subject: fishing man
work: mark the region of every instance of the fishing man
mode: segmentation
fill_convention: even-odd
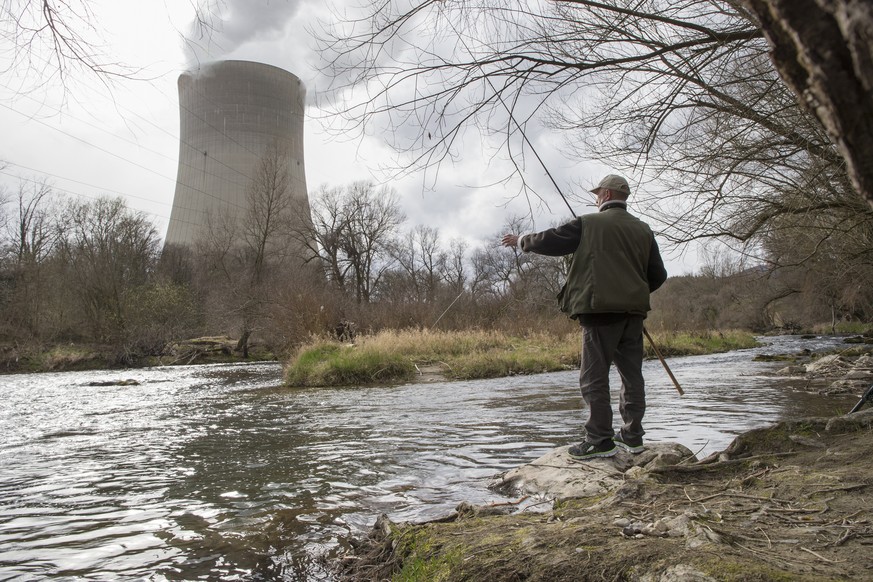
[[[566,282],[558,297],[561,310],[580,323],[582,334],[580,385],[583,398],[590,409],[584,441],[569,448],[569,456],[576,461],[615,456],[617,446],[634,454],[644,451],[642,421],[645,411],[644,379],[642,374],[643,348],[643,322],[650,308],[650,294],[665,282],[667,274],[651,227],[627,212],[627,200],[631,192],[626,178],[608,174],[591,192],[595,195],[599,212],[581,216],[561,226],[525,236],[506,234],[501,241],[504,246],[517,247],[522,251],[551,256],[573,255]],[[613,414],[609,390],[609,369],[614,362],[622,381],[619,410],[624,424],[618,432],[613,433]]]

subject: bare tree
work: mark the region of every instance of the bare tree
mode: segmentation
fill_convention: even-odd
[[[521,178],[526,156],[535,153],[526,134],[538,119],[565,134],[569,152],[580,158],[596,157],[641,179],[637,205],[666,225],[663,233],[676,243],[702,237],[732,237],[741,244],[754,240],[776,216],[851,207],[853,192],[840,158],[818,123],[800,108],[769,62],[766,43],[755,20],[735,2],[643,0],[632,7],[618,0],[507,3],[500,0],[469,1],[418,1],[405,10],[374,3],[369,17],[354,23],[362,33],[347,36],[345,27],[327,31],[322,39],[341,90],[367,85],[367,98],[337,109],[338,118],[348,120],[343,130],[389,124],[388,137],[399,151],[407,153],[411,168],[431,166],[455,155],[462,134],[476,124],[506,150]],[[815,194],[802,203],[783,204],[779,194],[801,191]]]
[[[57,238],[56,215],[52,207],[53,190],[47,180],[36,180],[22,179],[19,184],[17,199],[17,211],[8,225],[9,233],[8,237],[11,251],[19,265],[27,263],[41,263],[53,250]]]
[[[354,294],[357,303],[369,303],[375,288],[391,263],[390,251],[396,231],[406,218],[400,208],[396,192],[387,186],[377,187],[372,181],[359,181],[342,188],[321,187],[315,194],[313,204],[313,225],[298,232],[298,239],[306,240],[312,253],[320,257],[324,265],[329,280],[340,289]]]
[[[155,227],[144,215],[129,210],[121,199],[102,198],[92,202],[71,202],[67,209],[59,243],[66,292],[75,299],[79,315],[79,324],[90,331],[90,337],[97,341],[125,343],[130,305],[130,292],[146,284],[158,255],[159,238]]]
[[[1,0],[0,5],[0,38],[7,42],[11,47],[0,76],[15,75],[37,79],[31,87],[22,87],[22,93],[57,80],[66,88],[68,81],[85,74],[108,84],[114,78],[136,78],[140,67],[120,62],[106,53],[99,13],[99,4],[90,0]],[[201,37],[211,35],[216,25],[216,13],[220,7],[221,0],[192,0],[191,5],[194,10],[194,27]]]
[[[459,294],[463,292],[468,281],[468,271],[466,263],[468,248],[468,244],[461,239],[451,239],[449,247],[445,252],[445,260],[443,263],[441,277],[447,283],[452,294]]]
[[[336,76],[338,92],[365,87],[364,99],[338,101],[337,116],[340,130],[381,128],[410,169],[432,167],[461,154],[462,137],[475,126],[491,139],[494,154],[503,153],[515,162],[516,175],[525,188],[524,172],[535,151],[528,136],[542,122],[566,137],[567,151],[576,158],[594,158],[636,177],[634,207],[661,225],[661,237],[678,244],[698,239],[723,239],[746,257],[776,267],[802,268],[803,261],[815,261],[815,253],[844,243],[839,253],[860,269],[869,252],[865,236],[837,237],[851,225],[855,232],[867,232],[873,222],[873,213],[856,189],[860,179],[849,171],[832,139],[816,118],[802,107],[773,66],[758,18],[741,2],[700,0],[680,3],[657,0],[635,2],[575,0],[552,2],[485,0],[422,0],[405,7],[374,2],[366,17],[325,30],[323,52]],[[869,86],[853,82],[847,70],[853,68],[861,79],[870,65],[863,32],[868,12],[861,4],[844,1],[818,8],[805,15],[791,2],[760,0],[772,8],[771,21],[781,9],[787,13],[776,25],[801,32],[803,19],[825,9],[822,26],[840,25],[845,45],[819,56],[844,57],[829,73],[844,74],[849,92],[842,97],[864,100],[857,114],[866,116],[844,140],[869,138]],[[786,247],[800,233],[816,237],[808,255],[791,257],[772,252],[774,239],[786,236]],[[830,78],[813,74],[823,65],[804,63],[810,83]],[[775,56],[793,63],[792,51]],[[496,264],[487,268],[500,280]],[[798,18],[792,26],[788,11]],[[826,42],[840,44],[835,35]],[[814,41],[805,48],[816,52]]]
[[[288,152],[273,144],[261,158],[247,191],[247,214],[243,223],[243,237],[245,245],[252,250],[254,257],[252,268],[252,279],[257,282],[263,279],[265,272],[265,263],[268,257],[282,264],[292,258],[301,260],[301,253],[296,244],[293,234],[298,222],[308,223],[310,219],[299,216],[308,213],[308,207],[293,198]]]
[[[135,69],[119,62],[105,53],[98,16],[93,11],[93,2],[86,0],[3,0],[0,4],[0,37],[12,47],[0,75],[17,76],[31,80],[31,85],[21,87],[21,92],[30,92],[57,80],[65,90],[72,79],[85,75],[108,83],[114,78],[134,76]]]
[[[300,243],[298,233],[311,230],[308,203],[303,199],[293,197],[288,153],[282,148],[273,144],[260,158],[246,193],[245,213],[241,216],[234,212],[220,212],[210,216],[204,237],[197,244],[208,274],[207,279],[222,283],[211,291],[219,295],[226,314],[230,312],[239,337],[237,348],[247,358],[251,335],[263,327],[275,289],[289,278],[306,278],[314,273],[302,267],[310,258],[308,249]]]
[[[348,273],[352,266],[345,256],[343,249],[343,239],[349,227],[343,187],[331,188],[323,184],[312,196],[312,227],[303,229],[297,233],[298,240],[310,250],[311,256],[318,257],[323,265],[328,281],[342,291],[347,289]]]
[[[25,335],[40,337],[44,331],[43,323],[48,317],[46,303],[50,284],[45,263],[55,250],[58,238],[57,220],[58,216],[51,186],[48,181],[22,178],[19,183],[17,194],[9,205],[12,211],[4,217],[5,233],[1,258],[5,256],[5,272],[7,284],[5,314],[19,338]]]
[[[348,189],[348,229],[342,241],[342,248],[351,265],[355,280],[356,299],[358,303],[369,303],[374,288],[389,265],[389,244],[401,223],[406,219],[400,208],[396,192],[386,186],[378,188],[370,181],[354,182]]]
[[[502,0],[456,1],[423,0],[406,8],[374,2],[369,13],[355,22],[346,21],[324,32],[322,53],[338,80],[337,91],[367,85],[367,99],[337,109],[338,116],[348,121],[343,130],[388,125],[387,137],[398,150],[409,154],[411,168],[426,167],[461,154],[455,150],[463,133],[475,125],[488,135],[498,136],[523,180],[524,157],[533,153],[525,131],[535,128],[534,120],[591,104],[601,116],[590,130],[624,136],[635,145],[637,157],[657,137],[670,113],[691,107],[690,98],[701,89],[696,79],[718,70],[726,56],[751,43],[763,44],[760,31],[748,19],[732,10],[728,4],[701,0],[677,4],[660,0],[637,2],[632,9],[621,1],[507,2]],[[631,119],[619,119],[610,114],[628,98],[649,105]],[[554,124],[580,129],[582,124],[556,118]],[[650,134],[649,143],[640,143],[639,132]]]
[[[0,185],[0,231],[5,231],[9,217],[8,216],[8,211],[7,206],[10,200],[10,196],[8,190],[4,185]],[[2,242],[6,241],[0,241],[0,260],[2,260],[5,252]],[[0,162],[0,172],[7,166],[1,159]]]
[[[398,239],[392,249],[391,254],[409,282],[413,292],[412,300],[422,303],[431,303],[434,299],[443,278],[447,256],[440,244],[439,229],[426,225],[418,225]]]
[[[0,277],[3,292],[0,296],[0,317],[10,338],[25,344],[69,340],[111,344],[120,363],[131,363],[138,354],[161,354],[166,344],[191,328],[198,314],[188,290],[184,285],[154,283],[153,277],[157,256],[158,237],[154,226],[143,215],[130,211],[121,200],[104,198],[91,202],[69,202],[61,206],[46,181],[21,179],[14,212],[3,233],[5,258],[0,264]]]

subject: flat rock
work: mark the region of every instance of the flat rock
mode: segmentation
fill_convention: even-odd
[[[702,572],[690,565],[679,564],[670,566],[660,572],[644,574],[639,578],[640,582],[716,582],[716,579]]]
[[[851,367],[851,362],[839,355],[826,355],[813,362],[806,364],[806,372],[812,374],[833,373],[836,371]]]
[[[828,419],[825,430],[829,432],[839,432],[858,431],[866,429],[869,430],[873,425],[873,408],[869,407],[854,413]]]
[[[685,459],[693,462],[697,460],[689,449],[677,443],[646,444],[646,450],[636,456],[620,450],[614,457],[579,461],[573,460],[568,454],[569,446],[558,447],[533,462],[516,468],[499,475],[492,480],[490,488],[508,495],[534,495],[552,497],[560,499],[598,497],[615,490],[629,479],[643,477],[649,468],[676,464]]]
[[[868,370],[873,370],[873,356],[868,355],[864,355],[860,356],[854,361],[853,368],[857,370],[861,369]]]

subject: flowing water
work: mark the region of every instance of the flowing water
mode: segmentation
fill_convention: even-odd
[[[319,558],[341,547],[346,538],[366,532],[381,512],[398,521],[418,521],[446,515],[462,500],[478,503],[506,500],[486,488],[491,476],[537,458],[552,448],[578,440],[583,418],[576,371],[478,381],[335,389],[289,389],[280,386],[281,370],[277,363],[153,368],[140,370],[31,374],[0,378],[0,580],[82,579],[215,580],[319,580],[331,578]],[[687,394],[680,398],[657,360],[645,363],[649,407],[645,423],[648,441],[677,441],[703,456],[726,447],[737,433],[785,418],[847,412],[858,397],[828,398],[809,393],[771,375],[780,364],[752,362],[753,355],[833,347],[838,339],[766,338],[774,346],[714,355],[670,359],[670,365]],[[93,381],[137,379],[137,386],[88,386]]]

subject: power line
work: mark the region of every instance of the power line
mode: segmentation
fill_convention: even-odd
[[[127,159],[116,153],[96,145],[63,130],[48,124],[43,121],[33,117],[29,117],[21,112],[3,103],[0,103],[1,106],[13,112],[26,117],[30,120],[38,123],[48,128],[63,134],[73,139],[110,155],[121,160],[129,163],[158,176],[165,179],[169,179],[168,177],[160,173],[137,162]]]
[[[159,202],[149,198],[126,193],[118,192],[113,189],[99,186],[75,179],[62,176],[30,167],[14,162],[8,160],[4,160],[5,163],[30,171],[62,180],[72,182],[100,190],[104,191],[113,192],[128,198],[132,198],[152,202],[166,206],[168,204]],[[0,173],[23,180],[34,182],[37,181],[20,175],[12,174],[1,170]]]
[[[42,103],[27,95],[22,96],[38,104],[40,107],[44,107],[60,114],[66,115],[71,118],[79,122],[127,143],[176,163],[181,163],[179,160],[164,153],[142,145],[130,139],[117,135],[106,129],[79,117],[62,111],[61,109]],[[129,113],[135,115],[176,140],[178,138],[150,120],[127,108],[119,106],[120,109],[124,109]],[[240,175],[248,181],[252,181],[252,177],[242,172],[238,169],[228,165],[213,156],[212,160],[217,163]],[[208,175],[220,180],[226,181],[231,184],[244,187],[246,185],[230,180],[224,176],[209,172]],[[29,119],[36,119],[7,105],[7,109],[10,109]],[[183,140],[179,139],[179,143],[183,144],[195,149],[193,145]],[[182,165],[190,168],[193,170],[199,170],[188,164],[183,162]],[[11,91],[10,87],[0,86]],[[55,129],[54,126],[48,126]],[[172,179],[165,176],[168,179]]]
[[[119,191],[115,189],[102,187],[75,179],[43,171],[27,166],[6,160],[3,161],[7,164],[44,175],[53,177],[62,180],[72,182],[100,190],[104,192],[118,195],[127,198],[131,198],[159,204],[163,206],[168,204],[155,201],[156,200]],[[91,195],[62,188],[53,185],[51,189],[80,197],[95,199],[100,199],[99,195]],[[6,175],[16,179],[38,184],[38,180],[24,176],[0,170],[0,174]],[[163,219],[170,220],[171,217],[145,210],[138,211]],[[195,223],[178,218],[178,222],[191,226],[198,227],[202,227],[203,223]],[[208,217],[209,211],[195,208],[186,209],[202,215]]]
[[[38,119],[31,117],[0,102],[1,106],[40,124],[48,128],[63,134],[69,137],[103,152],[141,168],[164,179],[171,180],[176,184],[175,180],[147,167],[112,152],[58,128],[48,124]],[[185,185],[190,189],[226,204],[245,211],[246,207],[218,197],[211,193],[189,185]],[[244,186],[238,183],[227,181],[236,186]],[[41,173],[52,174],[38,170],[33,170]]]
[[[47,123],[43,121],[27,115],[5,104],[0,103],[1,106],[28,119],[60,133],[102,152],[107,153],[118,159],[122,160],[158,176],[166,180],[170,180],[175,183],[178,181],[121,155],[110,151],[104,148]],[[191,186],[187,186],[191,189],[212,198],[243,210],[245,207],[235,203],[218,197],[213,194]],[[226,180],[229,183],[235,186],[244,187],[246,185]]]
[[[52,186],[52,190],[81,198],[85,198],[93,200],[99,200],[103,196],[87,194],[63,188]],[[22,181],[26,181],[35,184],[41,184],[38,180],[14,174],[0,169],[0,174],[6,175]],[[169,220],[169,217],[146,210],[135,210],[139,212],[159,218]],[[109,190],[106,192],[127,196],[126,194]],[[190,222],[186,224],[194,226],[200,226]]]

